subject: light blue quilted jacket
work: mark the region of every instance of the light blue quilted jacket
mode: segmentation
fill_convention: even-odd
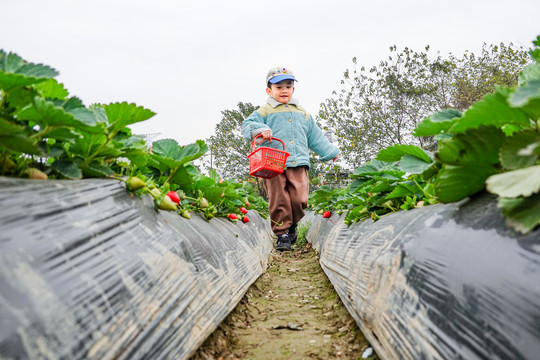
[[[320,161],[327,161],[332,159],[340,153],[338,147],[329,142],[311,116],[298,103],[293,97],[287,106],[269,96],[267,103],[254,112],[243,122],[242,127],[243,136],[250,141],[257,135],[266,130],[271,129],[273,137],[281,139],[286,144],[286,151],[290,153],[286,163],[286,167],[296,167],[304,165],[310,166],[308,147],[320,156]],[[260,146],[267,146],[275,148],[282,149],[282,143],[275,141],[271,143],[266,142]]]

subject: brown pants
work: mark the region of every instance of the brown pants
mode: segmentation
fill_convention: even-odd
[[[272,230],[278,236],[287,233],[289,228],[292,224],[297,223],[305,214],[304,210],[307,206],[309,193],[309,179],[307,167],[295,167],[287,168],[282,174],[270,179],[262,179],[269,199],[269,207]]]

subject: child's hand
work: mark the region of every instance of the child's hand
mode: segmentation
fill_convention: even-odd
[[[266,130],[262,132],[259,134],[263,137],[261,138],[257,138],[256,142],[257,144],[261,144],[265,141],[271,140],[272,136],[272,131],[270,130]]]
[[[266,130],[261,133],[261,134],[264,141],[270,140],[272,137],[272,131],[270,130]]]

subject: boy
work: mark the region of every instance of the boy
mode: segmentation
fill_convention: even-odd
[[[309,184],[308,170],[310,165],[308,147],[320,155],[320,161],[336,160],[340,150],[328,141],[313,119],[292,95],[295,89],[294,84],[296,80],[293,74],[288,68],[278,67],[269,70],[266,79],[266,92],[269,96],[266,103],[248,117],[242,124],[243,136],[251,141],[258,135],[262,134],[262,142],[269,140],[273,137],[281,139],[286,145],[286,151],[290,153],[286,163],[286,168],[282,174],[270,179],[262,179],[269,198],[269,207],[272,224],[272,229],[277,238],[276,251],[289,251],[296,238],[296,225],[305,214],[304,209],[308,206]],[[281,149],[281,143],[274,141],[263,146],[271,146],[275,143],[279,144]]]

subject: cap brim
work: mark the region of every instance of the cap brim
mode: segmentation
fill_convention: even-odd
[[[278,75],[270,79],[269,82],[273,84],[278,83],[285,80],[290,80],[297,81],[294,76],[285,74],[283,75]]]

